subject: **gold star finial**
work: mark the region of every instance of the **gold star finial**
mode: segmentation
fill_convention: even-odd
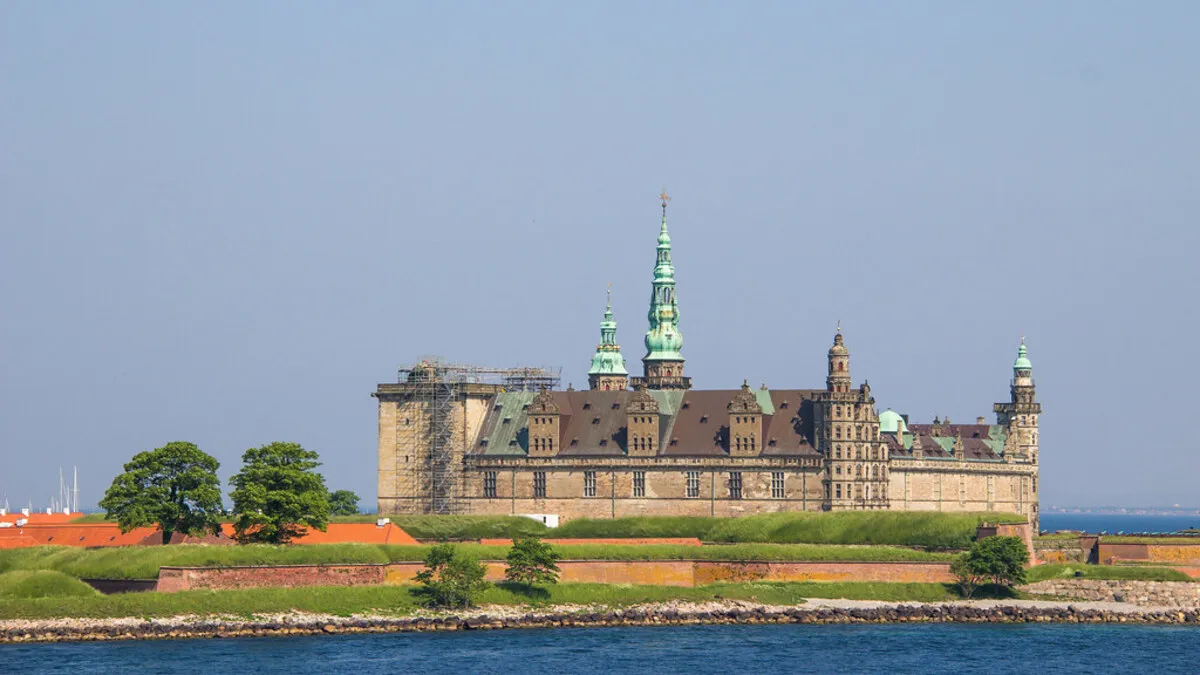
[[[671,199],[668,194],[664,186],[662,191],[659,196],[661,204],[665,212],[667,204]]]

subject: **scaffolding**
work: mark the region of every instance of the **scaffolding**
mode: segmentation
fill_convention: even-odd
[[[411,413],[405,420],[406,430],[399,439],[398,448],[406,459],[411,458],[418,460],[403,483],[410,504],[425,504],[419,511],[434,514],[459,514],[467,510],[467,501],[461,498],[464,491],[462,469],[468,440],[465,415],[456,421],[455,404],[463,400],[469,385],[491,385],[506,391],[533,391],[557,389],[561,381],[561,369],[541,367],[493,368],[474,365],[447,363],[435,357],[428,357],[412,365],[399,369],[398,382],[405,387],[408,401],[415,404],[416,424],[414,429]],[[461,427],[461,438],[456,449],[455,426]]]

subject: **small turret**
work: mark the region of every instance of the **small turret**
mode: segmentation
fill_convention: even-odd
[[[831,392],[848,392],[851,385],[849,354],[848,348],[844,344],[843,336],[840,331],[840,322],[839,320],[833,344],[828,352],[828,365],[827,390]]]
[[[601,342],[597,347],[588,372],[589,388],[593,390],[622,390],[628,387],[628,374],[623,356],[615,339],[617,325],[611,307],[611,286],[608,292],[608,297],[604,319],[601,323]]]

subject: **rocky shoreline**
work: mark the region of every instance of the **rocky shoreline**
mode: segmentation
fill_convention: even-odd
[[[663,626],[714,624],[819,624],[924,623],[1117,623],[1200,626],[1200,608],[1142,607],[1121,603],[1075,603],[1013,600],[940,603],[902,603],[837,600],[811,600],[802,605],[780,606],[741,601],[696,603],[666,602],[620,608],[565,606],[535,609],[491,606],[458,612],[432,612],[418,616],[339,616],[301,613],[265,615],[249,618],[184,616],[159,619],[126,618],[104,619],[0,620],[0,643],[254,637],[329,634],[351,634],[565,627]]]

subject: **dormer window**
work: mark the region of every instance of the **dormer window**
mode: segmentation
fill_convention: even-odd
[[[590,401],[585,401],[582,407],[585,410],[591,409],[591,405]]]
[[[573,438],[570,442],[570,447],[576,447],[578,444],[578,438]]]
[[[598,442],[601,447],[605,447],[607,444],[607,439],[602,439]]]
[[[708,415],[702,415],[700,419],[700,423],[707,423],[708,419]]]
[[[788,408],[788,402],[786,399],[782,401],[781,402],[779,406],[780,409],[784,409]]]
[[[510,423],[512,418],[510,417],[504,417],[502,420],[502,424],[508,424]]]
[[[685,400],[681,405],[681,409],[689,409],[690,407],[690,402]]]
[[[593,426],[594,425],[598,425],[600,422],[600,417],[594,417],[592,421]]]
[[[669,445],[674,446],[678,445],[678,438],[674,437],[670,440]]]
[[[618,402],[613,402],[611,406],[611,408],[615,410],[620,408],[620,403]]]
[[[771,447],[775,447],[777,442],[775,438],[770,438],[768,444]]]

